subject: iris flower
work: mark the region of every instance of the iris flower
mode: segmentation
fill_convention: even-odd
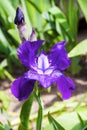
[[[64,41],[57,43],[54,45],[49,54],[46,54],[46,52],[42,51],[38,54],[38,50],[44,41],[42,40],[37,40],[35,41],[29,42],[31,41],[26,41],[20,45],[17,52],[18,52],[18,57],[22,64],[30,70],[20,77],[18,78],[12,83],[11,90],[13,94],[19,101],[27,99],[33,90],[34,88],[35,81],[38,81],[44,89],[49,87],[55,82],[59,91],[62,95],[63,100],[64,99],[68,99],[71,95],[75,88],[75,86],[71,78],[65,76],[62,71],[66,69],[70,66],[71,62],[67,55],[67,53],[65,49],[66,42]]]

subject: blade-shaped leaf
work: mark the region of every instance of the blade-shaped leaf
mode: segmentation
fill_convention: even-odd
[[[87,130],[87,125],[82,129],[83,130]]]
[[[56,27],[58,22],[59,26],[63,27],[62,28],[61,30],[64,30],[66,34],[67,34],[70,39],[72,39],[73,42],[73,39],[71,31],[67,20],[65,15],[64,14],[60,9],[61,8],[59,8],[55,6],[53,7],[48,11],[54,16],[55,16],[56,20]],[[59,32],[58,28],[57,27],[57,32]]]
[[[85,17],[87,23],[87,0],[78,0],[78,2],[83,13]]]
[[[43,113],[43,109],[40,105],[39,107],[37,120],[36,130],[41,130],[42,122]]]
[[[78,112],[77,115],[79,119],[82,126],[83,127],[84,126],[84,122],[82,118]]]
[[[2,68],[7,66],[7,60],[5,59],[0,63],[0,67],[2,67]]]
[[[5,127],[4,130],[11,130],[11,129],[7,124],[3,127]]]
[[[21,120],[18,130],[29,130],[29,118],[32,105],[34,97],[33,93],[29,96],[28,100],[25,101],[22,107],[20,115],[20,122]]]
[[[26,2],[27,1],[21,0],[21,3],[23,7],[23,11],[25,18],[26,23],[30,34],[32,29],[31,23],[28,16],[27,8],[26,5],[27,7]]]
[[[51,125],[47,125],[44,129],[45,130],[52,130],[52,129]]]
[[[87,39],[85,40],[84,40],[79,43],[70,51],[68,55],[70,58],[73,57],[80,55],[83,55],[87,54]]]
[[[67,17],[68,16],[69,23],[71,31],[72,34],[74,38],[74,42],[75,42],[77,35],[78,24],[79,16],[79,9],[77,5],[76,5],[74,0],[70,0],[68,1],[69,5],[68,10],[67,15],[68,13]],[[73,25],[74,22],[74,27]],[[67,1],[66,2],[67,4]]]
[[[47,11],[51,6],[51,2],[46,0],[36,0],[38,1],[34,0],[30,1],[32,0],[26,0],[26,4],[28,12],[28,15],[32,24],[33,27],[37,29],[35,30],[37,30],[42,32],[44,27],[44,24],[46,24],[46,22],[43,18],[42,20],[42,15],[41,14],[43,11]]]
[[[0,101],[2,102],[2,106],[1,104],[0,108],[2,108],[6,110],[8,109],[10,101],[11,101],[10,97],[3,91],[0,90]],[[0,128],[0,130],[1,130],[1,129]]]
[[[0,130],[4,130],[4,126],[0,123]]]
[[[65,129],[66,130],[82,130],[83,127],[82,126],[81,122],[78,117],[77,112],[73,112],[69,113],[66,113],[59,116],[57,120]],[[84,112],[79,112],[79,113],[81,117],[83,121],[84,119],[84,123],[87,119],[85,110]]]
[[[42,128],[42,124],[43,110],[43,106],[42,101],[40,95],[40,91],[38,89],[38,82],[36,82],[35,85],[34,91],[34,95],[36,99],[39,106],[38,115],[36,125],[36,130],[41,130]]]
[[[21,41],[17,30],[13,29],[9,29],[8,32],[12,37],[12,38],[18,42],[19,43],[21,43]]]
[[[48,118],[51,125],[52,123],[53,130],[66,130],[62,127],[64,126],[61,126],[61,123],[60,125],[48,112]]]

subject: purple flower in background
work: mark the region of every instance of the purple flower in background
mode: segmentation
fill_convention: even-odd
[[[48,56],[43,50],[40,54],[38,54],[38,50],[44,41],[42,40],[38,40],[36,41],[31,41],[33,42],[27,41],[26,41],[19,46],[18,51],[18,57],[22,64],[29,68],[29,71],[27,72],[22,76],[17,79],[12,83],[11,90],[14,96],[20,100],[24,100],[27,99],[30,94],[33,90],[35,81],[37,81],[43,86],[41,87],[47,88],[51,86],[54,82],[57,84],[57,89],[58,87],[59,92],[61,92],[63,99],[68,99],[71,95],[75,88],[75,86],[72,80],[72,79],[65,77],[65,75],[61,72],[66,69],[70,66],[70,62],[71,63],[67,56],[67,53],[64,47],[66,43],[65,41],[60,42],[54,45],[49,54]]]

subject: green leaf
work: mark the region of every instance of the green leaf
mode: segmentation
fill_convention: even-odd
[[[68,54],[68,55],[70,58],[73,57],[80,55],[84,55],[87,54],[87,39],[85,40],[84,40],[77,44]]]
[[[19,43],[21,43],[21,41],[17,30],[13,29],[9,29],[8,32],[12,37],[12,38],[18,42]]]
[[[9,102],[11,101],[10,97],[3,91],[0,90],[0,99],[2,106],[1,104],[0,108],[7,110],[9,106]]]
[[[84,124],[84,121],[78,112],[77,115],[80,121],[80,123],[82,126],[83,128]]]
[[[36,125],[36,130],[41,130],[42,129],[41,126],[42,128],[42,124],[43,112],[43,106],[42,101],[40,96],[40,92],[38,88],[38,83],[36,81],[34,89],[34,95],[36,99],[39,106],[38,115]]]
[[[57,122],[48,112],[48,118],[51,125],[52,123],[53,130],[65,130],[59,122]]]
[[[72,73],[73,74],[78,74],[80,72],[81,68],[81,66],[79,64],[80,60],[80,56],[76,56],[78,57],[73,57],[72,59],[72,63],[69,69]]]
[[[85,125],[85,121],[87,121],[87,113],[86,115],[87,111],[87,110],[85,111],[81,111],[83,112],[79,111],[79,116],[80,114],[82,121],[83,119],[84,125],[83,127],[81,121],[78,117],[78,116],[77,112],[66,113],[61,115],[57,118],[57,120],[65,129],[66,130],[82,130],[82,129]]]
[[[9,81],[13,81],[14,79],[12,75],[5,69],[4,68],[3,73],[4,73],[6,77],[9,77],[7,78],[11,80]]]
[[[29,31],[30,34],[32,29],[31,23],[28,16],[27,8],[26,1],[25,0],[21,0],[21,3],[23,7],[23,11],[25,18],[26,23]],[[32,11],[31,10],[31,12],[32,12]]]
[[[7,124],[3,127],[5,127],[4,130],[11,130],[9,126]]]
[[[42,122],[43,113],[43,109],[40,105],[39,107],[37,120],[36,130],[41,130]]]
[[[26,0],[26,4],[28,12],[28,15],[33,27],[36,28],[37,31],[39,32],[43,32],[44,26],[45,23],[46,25],[46,22],[43,18],[42,20],[42,15],[40,14],[44,11],[47,11],[51,6],[50,1],[44,0],[36,0],[38,1],[34,0]]]
[[[35,9],[40,13],[42,13],[41,9],[38,7],[41,7],[36,5],[38,4],[34,4],[36,3],[31,1],[32,0],[27,0],[34,8]]]
[[[8,65],[7,63],[7,59],[4,59],[0,64],[0,78],[4,79],[6,77],[4,76],[8,77],[8,80],[9,78],[12,82],[14,80],[13,76],[4,68]]]
[[[8,66],[7,65],[7,60],[5,58],[0,64],[0,78],[4,79],[5,77],[4,71],[4,67]]]
[[[74,109],[75,110],[77,110],[81,105],[84,101],[86,98],[87,100],[87,94],[86,92],[83,96]]]
[[[77,5],[78,4],[74,5],[75,3],[75,1],[74,0],[70,0],[68,1],[69,5],[67,14],[68,18],[70,27],[72,35],[74,36],[72,36],[74,39],[74,43],[76,41],[77,33],[78,26],[79,14],[79,9]],[[73,25],[74,22],[74,27]],[[67,1],[66,2],[67,4]]]
[[[14,18],[15,14],[15,10],[11,4],[11,2],[6,0],[2,0],[4,1],[0,1],[0,7],[3,8],[3,9],[8,17],[10,17]]]
[[[5,58],[0,64],[0,65],[2,68],[7,66],[7,60]]]
[[[45,130],[52,130],[52,129],[51,125],[46,125],[44,129]]]
[[[87,130],[87,125],[82,129],[83,130]]]
[[[8,47],[9,45],[9,43],[2,30],[0,28],[0,42],[4,43],[3,44],[3,46]]]
[[[4,126],[0,123],[0,130],[4,130]]]
[[[9,0],[13,6],[13,7],[17,8],[20,3],[19,4],[19,0],[14,0],[16,1]]]
[[[33,93],[32,92],[30,96],[29,96],[28,100],[25,101],[22,107],[20,115],[20,124],[18,130],[29,130],[29,118],[32,105],[34,97]]]
[[[70,27],[68,23],[66,16],[64,15],[64,13],[60,10],[61,9],[55,6],[53,7],[49,11],[55,18],[56,19],[56,29],[58,33],[61,31],[63,34],[62,34],[64,37],[65,38],[66,34],[69,38],[72,39],[73,42],[73,37],[72,37],[72,34],[70,29]],[[59,27],[57,27],[58,25]],[[61,27],[59,28],[59,27]],[[58,29],[60,29],[58,30]],[[65,35],[65,36],[64,36]]]
[[[78,2],[83,13],[85,17],[87,23],[87,0],[78,0]]]

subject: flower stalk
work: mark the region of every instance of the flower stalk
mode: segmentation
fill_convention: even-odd
[[[40,96],[40,90],[38,88],[38,82],[36,82],[35,85],[34,91],[34,95],[37,101],[39,107],[38,112],[36,126],[36,130],[41,130],[42,129],[42,125],[43,113],[43,103]]]

